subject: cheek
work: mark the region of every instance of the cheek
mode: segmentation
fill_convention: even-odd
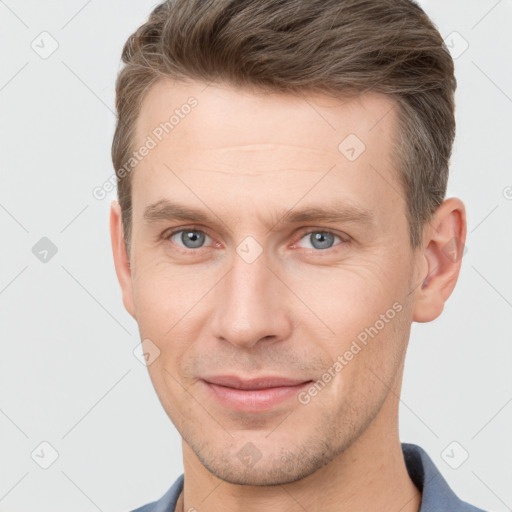
[[[371,326],[397,302],[401,303],[405,288],[403,284],[405,275],[395,273],[382,262],[357,265],[346,263],[343,267],[319,268],[310,267],[303,269],[298,279],[299,273],[290,274],[288,282],[296,294],[310,310],[314,312],[331,331],[331,335],[338,339],[346,339]]]
[[[322,336],[321,349],[326,352],[326,360],[330,360],[333,365],[338,362],[337,366],[324,369],[337,375],[333,382],[338,383],[331,388],[331,399],[336,403],[345,403],[343,397],[351,396],[350,403],[357,396],[370,400],[371,393],[376,393],[379,397],[385,388],[380,380],[389,383],[396,371],[397,366],[403,355],[406,340],[407,312],[405,301],[406,290],[403,274],[382,271],[384,264],[368,264],[363,267],[348,265],[342,269],[330,269],[324,273],[316,271],[314,278],[296,284],[294,289],[307,305],[321,320],[311,317],[303,327],[311,332],[312,337],[315,333],[326,332],[326,336]]]
[[[211,306],[208,293],[218,280],[218,271],[213,270],[197,272],[192,266],[172,265],[163,259],[159,261],[154,259],[146,263],[141,260],[134,281],[134,297],[137,321],[141,339],[148,339],[158,347],[160,357],[147,368],[157,390],[170,386],[179,392],[179,384],[166,374],[166,370],[175,376],[180,375],[185,376],[183,365],[187,363],[194,340],[201,339],[201,331],[207,319],[207,309]],[[165,392],[161,399],[165,398]]]
[[[152,332],[157,333],[160,337],[184,318],[188,311],[195,307],[215,281],[213,275],[207,276],[206,272],[198,273],[194,266],[178,265],[172,265],[163,258],[150,260],[141,258],[137,262],[136,271],[134,271],[133,287],[137,321],[142,328],[150,328]]]

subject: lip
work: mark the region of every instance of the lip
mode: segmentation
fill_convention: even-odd
[[[226,407],[244,412],[260,412],[271,409],[280,403],[291,398],[310,384],[312,380],[295,379],[272,376],[266,376],[249,379],[245,379],[235,376],[214,376],[202,378],[203,382],[210,393],[216,400]]]

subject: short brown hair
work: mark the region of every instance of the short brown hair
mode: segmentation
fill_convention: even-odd
[[[342,98],[370,91],[390,95],[396,100],[398,125],[394,138],[394,154],[407,206],[410,244],[413,249],[420,247],[423,228],[443,200],[446,192],[449,163],[455,133],[454,96],[456,85],[453,61],[437,29],[422,9],[411,0],[168,0],[155,8],[147,21],[128,38],[122,53],[123,67],[118,76],[116,86],[116,104],[118,119],[112,146],[112,158],[118,181],[118,198],[121,206],[125,243],[130,253],[132,213],[131,204],[131,176],[119,171],[132,156],[136,123],[142,102],[150,87],[160,79],[214,81],[242,87],[246,86],[281,92],[319,92]]]

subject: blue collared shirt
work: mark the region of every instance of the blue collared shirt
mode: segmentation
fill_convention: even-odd
[[[406,466],[410,477],[413,482],[422,493],[420,512],[484,512],[483,510],[473,506],[459,499],[450,487],[426,452],[420,447],[414,444],[402,443],[402,449]],[[150,503],[131,512],[174,512],[178,497],[183,488],[184,476],[182,473],[171,487],[158,501]]]

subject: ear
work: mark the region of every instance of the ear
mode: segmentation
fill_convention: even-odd
[[[438,207],[431,222],[426,226],[424,234],[422,248],[418,256],[423,260],[423,264],[418,267],[424,269],[415,292],[413,316],[413,321],[420,322],[428,322],[437,318],[442,312],[446,301],[451,294],[457,281],[460,270],[466,237],[466,214],[464,204],[458,198],[449,198]]]
[[[110,213],[110,229],[114,263],[117,276],[121,288],[124,306],[131,316],[135,318],[135,309],[133,297],[132,279],[129,258],[126,249],[124,238],[121,211],[118,201],[114,200],[111,204]]]

